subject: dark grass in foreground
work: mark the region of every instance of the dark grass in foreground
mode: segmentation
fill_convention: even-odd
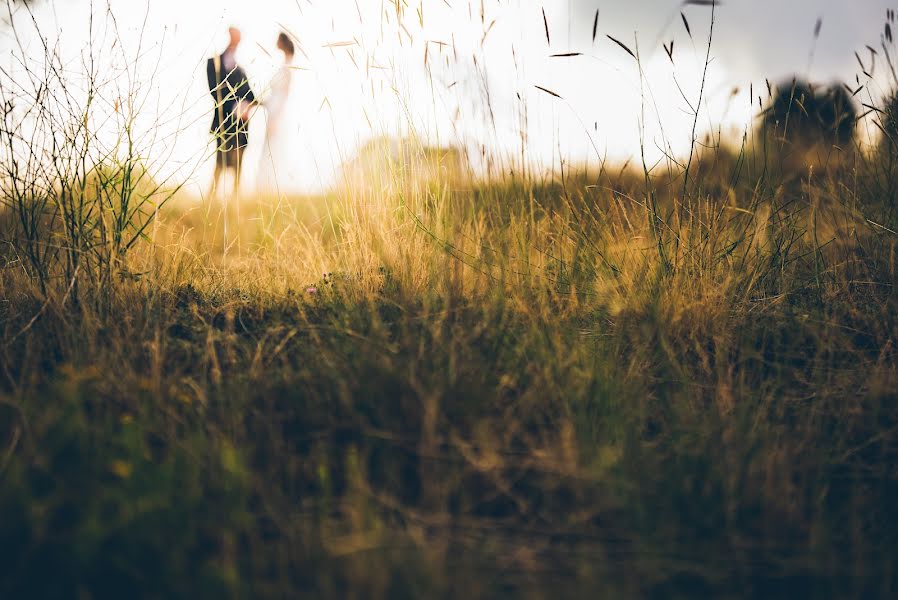
[[[159,215],[154,244],[141,246],[117,279],[50,280],[47,293],[29,278],[12,250],[0,275],[0,594],[4,597],[331,597],[335,598],[512,597],[770,597],[886,598],[898,593],[898,402],[898,331],[893,204],[878,159],[849,159],[829,172],[783,179],[756,165],[749,176],[742,156],[701,160],[687,201],[675,197],[683,184],[639,175],[572,177],[556,183],[459,184],[442,180],[354,190],[296,204],[245,203],[239,243],[220,256],[220,232],[206,210],[175,202]]]

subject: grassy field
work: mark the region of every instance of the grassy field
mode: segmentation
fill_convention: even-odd
[[[896,179],[889,152],[816,151],[812,168],[781,143],[774,150],[708,151],[700,155],[685,186],[682,174],[613,169],[479,180],[436,171],[422,179],[396,162],[319,198],[245,199],[226,207],[176,194],[126,253],[94,223],[88,252],[56,254],[43,273],[29,257],[27,230],[59,249],[72,232],[27,227],[14,210],[5,213],[0,294],[0,596],[22,597],[645,598],[744,597],[886,598],[898,593],[898,347]],[[106,187],[97,184],[80,195],[93,202]]]

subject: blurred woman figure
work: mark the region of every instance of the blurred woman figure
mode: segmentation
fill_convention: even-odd
[[[277,47],[283,54],[283,64],[271,81],[269,95],[262,103],[267,113],[266,137],[258,173],[258,186],[261,192],[279,195],[282,191],[291,187],[290,182],[292,175],[290,156],[290,138],[295,128],[291,127],[291,116],[289,102],[292,81],[293,61],[295,51],[293,42],[287,34],[282,32],[277,38]]]

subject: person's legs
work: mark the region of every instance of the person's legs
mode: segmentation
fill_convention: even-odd
[[[224,243],[223,249],[225,257],[229,246],[232,242],[229,238],[229,201],[232,196],[237,201],[236,214],[238,224],[240,220],[239,209],[239,200],[244,150],[246,146],[246,135],[239,132],[235,134],[225,134],[218,141],[218,150],[216,154],[216,165],[212,191],[213,199],[222,177],[228,173],[233,174],[233,189],[228,193],[224,194],[222,207]],[[238,244],[239,251],[239,235],[236,235]]]
[[[240,199],[241,191],[240,189],[243,164],[243,154],[245,149],[245,145],[241,145],[233,150],[234,156],[234,192],[236,219],[238,224],[235,235],[238,249],[238,257],[241,250],[239,231],[240,217]]]
[[[235,196],[240,196],[240,184],[243,165],[243,157],[245,146],[241,146],[232,151],[234,156],[233,161],[233,167],[235,174]]]
[[[220,179],[221,179],[223,162],[220,151],[216,151],[216,161],[209,194],[211,200],[215,200],[217,196],[217,191]]]
[[[222,202],[223,232],[223,256],[227,256],[228,249],[233,242],[230,238],[229,223],[230,217],[229,212],[229,206],[231,198],[235,198],[239,195],[240,177],[240,170],[242,154],[242,148],[231,147],[222,150],[219,154],[220,159],[217,165],[217,171],[222,175],[228,174],[233,176],[228,178],[233,181],[233,188],[224,194]],[[237,216],[239,223],[239,213]]]
[[[222,199],[221,211],[223,228],[223,257],[226,257],[229,243],[228,234],[229,234],[228,225],[229,217],[228,212],[229,198],[231,195],[226,189]],[[221,170],[223,174],[228,174],[233,171],[233,167],[228,162],[225,157]]]

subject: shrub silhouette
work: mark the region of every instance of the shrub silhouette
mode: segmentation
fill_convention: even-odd
[[[823,143],[829,145],[848,146],[854,138],[857,113],[851,97],[840,84],[834,84],[822,90],[803,80],[793,79],[792,81],[779,85],[773,95],[771,104],[764,113],[764,125],[774,131],[776,136],[794,143],[812,144]]]

